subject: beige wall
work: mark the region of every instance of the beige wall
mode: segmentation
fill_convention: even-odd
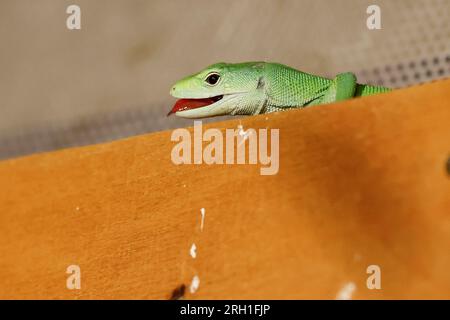
[[[107,117],[120,118],[125,112],[145,112],[143,132],[191,124],[191,122],[165,116],[174,101],[168,94],[169,88],[174,81],[211,63],[221,61],[267,60],[281,62],[309,72],[331,76],[340,71],[352,71],[361,73],[360,79],[371,81],[377,78],[390,79],[383,68],[387,65],[395,66],[401,62],[420,61],[437,55],[443,58],[450,50],[450,1],[442,0],[427,1],[415,0],[378,1],[353,0],[337,1],[321,0],[285,1],[157,1],[79,0],[75,1],[49,0],[2,0],[0,4],[0,138],[12,140],[20,134],[30,132],[44,132],[48,128],[65,128],[79,132],[96,125],[88,119],[98,119],[99,126],[108,127]],[[82,31],[69,31],[66,27],[66,7],[73,3],[80,5],[82,12]],[[380,4],[382,11],[382,30],[369,31],[366,26],[366,7],[372,3]],[[105,134],[106,139],[128,135],[122,131],[115,134]],[[392,84],[396,86],[417,82],[418,78]],[[374,75],[372,70],[379,67],[381,72]],[[73,144],[92,142],[76,140]],[[66,146],[64,141],[53,147]],[[427,78],[434,78],[436,72]]]

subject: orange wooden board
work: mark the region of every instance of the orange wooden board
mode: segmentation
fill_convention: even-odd
[[[280,166],[278,175],[261,176],[258,165],[173,165],[170,156],[173,145],[169,131],[135,137],[110,143],[29,156],[0,162],[0,298],[62,298],[66,299],[119,298],[169,299],[177,288],[185,284],[185,299],[259,299],[336,298],[343,287],[352,287],[352,299],[450,298],[450,177],[446,170],[446,162],[450,155],[450,81],[442,81],[376,96],[330,105],[211,124],[204,127],[233,128],[280,128]],[[77,264],[81,271],[81,290],[68,290],[66,267]],[[378,265],[381,271],[381,289],[369,290],[366,285],[368,265]],[[193,294],[189,290],[194,276],[199,278],[199,286]],[[197,247],[195,260],[189,253],[193,243]],[[201,208],[205,209],[204,225],[201,230]]]

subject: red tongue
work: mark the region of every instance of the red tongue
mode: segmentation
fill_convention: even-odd
[[[206,98],[202,99],[181,99],[177,100],[177,101],[170,112],[169,112],[167,116],[168,116],[179,111],[194,109],[206,106],[211,104],[215,102],[212,98]]]

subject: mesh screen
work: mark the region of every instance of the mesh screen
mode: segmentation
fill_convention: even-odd
[[[351,71],[356,73],[359,82],[398,88],[449,77],[450,73],[450,0],[416,0],[376,1],[382,9],[382,29],[370,31],[365,26],[367,1],[282,1],[233,1],[228,5],[206,1],[193,11],[190,4],[184,2],[136,1],[133,6],[124,2],[110,1],[107,12],[102,11],[106,3],[79,1],[86,16],[97,19],[109,28],[105,31],[111,38],[111,43],[124,41],[133,35],[139,36],[143,45],[124,44],[127,54],[125,60],[117,60],[128,76],[138,74],[131,84],[122,78],[105,74],[104,78],[113,80],[116,87],[96,90],[105,96],[97,98],[103,105],[116,104],[117,108],[95,108],[83,114],[69,108],[64,120],[39,119],[39,112],[33,116],[37,119],[29,125],[8,127],[14,119],[19,124],[24,114],[9,106],[18,92],[1,92],[0,101],[5,115],[0,136],[0,158],[8,158],[38,152],[108,141],[143,133],[190,125],[192,121],[164,117],[174,101],[167,93],[171,82],[188,73],[196,70],[194,64],[201,66],[221,60],[232,61],[264,60],[281,62],[306,71],[332,77],[338,72]],[[0,32],[5,41],[0,65],[3,71],[13,66],[13,72],[8,75],[4,71],[0,82],[11,85],[11,76],[22,74],[27,59],[37,55],[39,60],[46,59],[42,52],[27,54],[27,45],[20,52],[12,51],[7,55],[19,35],[25,36],[29,30],[21,27],[21,21],[30,21],[29,17],[23,15],[26,2],[18,1],[9,4],[1,3],[0,23],[8,24]],[[102,41],[92,23],[79,34],[82,43],[86,42],[85,51],[75,52],[77,58],[88,50],[102,51]],[[137,83],[147,83],[152,101],[140,97],[151,105],[118,102],[112,96],[123,90],[128,96],[120,96],[121,101],[133,100],[141,91],[131,90]],[[69,70],[79,68],[75,59],[66,58],[72,51],[64,51],[60,43],[64,38],[51,38],[54,46],[51,54],[57,58],[62,56]],[[32,12],[65,11],[60,2],[46,1],[44,5],[34,8]],[[15,86],[22,95],[31,89],[22,84],[24,78],[18,78]],[[45,108],[48,103],[44,101],[31,101],[28,108]],[[65,17],[52,16],[41,23],[57,23]],[[133,26],[132,30],[113,29],[116,24]],[[91,64],[101,64],[104,57],[95,55]],[[60,91],[57,78],[48,90]],[[103,56],[114,55],[117,47],[112,47]],[[47,68],[52,72],[54,58],[50,58]],[[154,52],[146,45],[150,42],[157,47]],[[102,72],[117,65],[111,62]],[[8,34],[8,28],[15,28],[16,33]],[[140,73],[142,68],[148,68],[144,76]],[[199,45],[189,45],[194,40],[199,41]],[[53,10],[56,2],[61,8]],[[187,40],[184,30],[191,36]],[[223,117],[206,121],[223,120]]]

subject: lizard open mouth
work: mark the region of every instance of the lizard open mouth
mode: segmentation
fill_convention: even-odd
[[[207,98],[191,99],[193,98],[185,99],[181,99],[177,100],[177,101],[171,110],[167,115],[168,116],[176,112],[188,110],[195,109],[207,106],[212,104],[222,99],[224,95],[220,95],[212,97]]]

